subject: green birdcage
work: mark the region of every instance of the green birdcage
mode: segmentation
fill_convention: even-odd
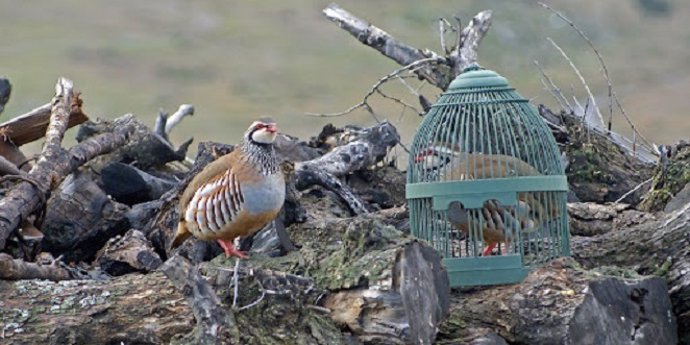
[[[558,147],[549,129],[532,105],[511,87],[505,78],[492,71],[473,65],[464,70],[451,84],[425,116],[413,140],[407,174],[406,195],[409,205],[412,234],[428,242],[442,254],[452,286],[494,285],[520,282],[530,269],[556,257],[569,255],[569,231],[566,205],[568,186]]]

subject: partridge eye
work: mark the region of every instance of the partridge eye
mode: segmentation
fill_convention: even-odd
[[[256,129],[261,129],[266,127],[266,125],[262,123],[260,123],[256,125]]]

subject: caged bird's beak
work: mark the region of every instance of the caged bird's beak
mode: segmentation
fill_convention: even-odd
[[[414,159],[413,159],[416,164],[424,162],[426,158],[433,154],[433,151],[430,149],[427,150],[422,152],[416,155],[415,155]]]

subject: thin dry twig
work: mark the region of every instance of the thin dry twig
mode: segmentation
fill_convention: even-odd
[[[562,108],[570,110],[572,113],[573,109],[569,102],[558,86],[554,82],[546,73],[537,60],[534,60],[534,64],[537,68],[542,76],[542,82],[544,86],[551,94],[557,101]]]
[[[608,87],[609,103],[609,108],[608,129],[610,132],[612,126],[613,104],[613,91],[611,79],[610,79],[607,67],[600,53],[595,47],[592,42],[580,28],[575,25],[572,21],[567,18],[561,13],[542,2],[538,2],[539,5],[553,13],[568,24],[572,28],[583,38],[592,49],[596,55],[599,61],[602,68],[602,72],[607,83]]]
[[[323,117],[333,117],[342,116],[350,113],[359,108],[366,108],[374,117],[379,122],[380,122],[373,112],[372,108],[368,103],[369,98],[378,91],[379,87],[402,73],[407,71],[412,72],[417,68],[428,63],[440,62],[443,59],[435,55],[435,57],[426,58],[415,61],[394,71],[379,79],[370,89],[364,97],[362,101],[350,107],[344,111],[332,113],[307,113],[308,116]]]
[[[593,43],[584,32],[573,22],[559,12],[542,2],[538,2],[539,5],[551,11],[562,20],[564,21],[580,35],[592,49],[597,57],[602,68],[603,75],[607,83],[609,96],[609,117],[607,127],[609,133],[612,129],[613,103],[614,101],[629,125],[631,126],[635,136],[639,136],[646,145],[648,149],[654,146],[640,133],[627,114],[613,89],[612,83],[608,71],[608,69],[601,54],[595,47]]]
[[[615,199],[614,204],[617,204],[624,200],[627,197],[635,192],[648,183],[654,180],[652,179],[654,178],[650,178],[646,180],[645,180],[629,191],[616,200]]]
[[[587,93],[589,98],[591,99],[592,105],[601,122],[602,126],[604,125],[604,121],[597,104],[595,99],[586,81],[581,73],[574,63],[558,44],[553,41],[550,37],[545,38],[558,50],[563,57],[570,65],[580,80]]]

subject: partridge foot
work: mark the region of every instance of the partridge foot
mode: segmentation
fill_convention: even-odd
[[[230,257],[234,256],[243,259],[248,259],[248,257],[246,253],[235,248],[233,241],[222,240],[220,239],[217,241],[224,250],[226,257]]]

